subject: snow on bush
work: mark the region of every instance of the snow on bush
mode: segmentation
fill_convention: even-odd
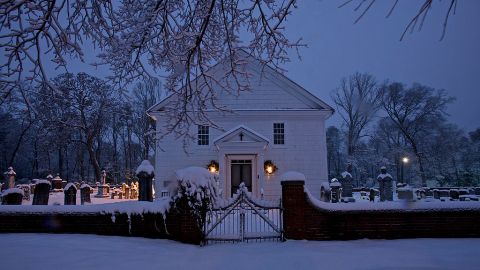
[[[208,171],[207,169],[199,167],[190,167],[176,171],[177,183],[177,192],[175,196],[173,196],[173,207],[179,211],[189,210],[193,214],[197,221],[201,229],[204,223],[204,214],[212,208],[218,196],[218,192],[216,182],[216,175]]]
[[[306,179],[305,175],[299,172],[293,171],[289,171],[285,173],[281,176],[281,181],[298,180],[305,181]]]

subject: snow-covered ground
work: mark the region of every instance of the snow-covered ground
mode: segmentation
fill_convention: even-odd
[[[326,241],[322,242],[310,241],[294,241],[265,243],[217,244],[203,247],[181,244],[173,241],[141,238],[86,235],[20,234],[0,234],[0,244],[2,248],[0,255],[0,269],[117,269],[243,269],[276,269],[401,269],[478,269],[480,262],[480,239],[420,239],[386,240]]]

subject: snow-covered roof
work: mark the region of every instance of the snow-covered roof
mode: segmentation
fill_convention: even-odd
[[[259,141],[263,141],[268,144],[269,140],[265,137],[259,133],[251,129],[244,125],[239,125],[227,131],[215,139],[213,140],[214,144],[216,144],[220,141],[232,134],[236,133],[243,132]]]
[[[287,77],[286,76],[262,61],[254,57],[244,50],[237,50],[238,55],[244,59],[247,66],[247,69],[263,80],[267,79],[271,82],[279,86],[278,89],[284,91],[278,91],[279,95],[284,94],[289,95],[290,99],[292,96],[306,105],[306,108],[310,108],[314,110],[328,111],[330,115],[334,112],[333,108],[310,92]],[[175,98],[174,95],[170,95],[148,109],[146,113],[150,114],[156,111],[160,111],[163,109]],[[213,69],[218,69],[222,63],[229,63],[229,57],[219,62],[208,70],[207,72]],[[268,105],[263,109],[272,111],[277,110],[285,110],[283,109],[268,108]],[[234,111],[236,109],[228,108]]]

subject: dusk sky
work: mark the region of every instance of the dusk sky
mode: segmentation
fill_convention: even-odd
[[[401,35],[409,21],[418,10],[421,1],[400,1],[390,18],[385,18],[394,1],[377,1],[366,15],[356,25],[354,22],[361,12],[355,12],[356,2],[342,8],[338,8],[345,0],[327,1],[313,0],[298,2],[298,9],[293,9],[292,14],[285,23],[287,35],[293,40],[301,37],[308,47],[300,49],[301,60],[297,57],[295,51],[291,52],[291,63],[286,64],[287,76],[334,107],[330,94],[339,84],[341,78],[357,72],[366,72],[373,75],[381,82],[388,80],[410,84],[416,82],[435,88],[448,90],[448,94],[458,99],[449,106],[450,121],[469,131],[480,127],[480,107],[476,105],[480,98],[478,77],[480,79],[480,30],[480,17],[477,13],[480,9],[480,1],[473,0],[459,1],[457,5],[456,14],[450,16],[445,38],[440,42],[442,27],[449,1],[434,2],[433,6],[421,31],[406,35],[404,41],[399,41]],[[69,65],[71,72],[86,72],[96,76],[107,75],[107,68],[102,67],[97,70],[87,64],[95,61],[94,52],[87,49],[92,46],[86,45],[85,50],[87,62],[83,64],[76,61]],[[341,120],[336,113],[326,124],[340,126]],[[50,74],[54,75],[53,65],[48,65],[51,67]]]
[[[389,80],[410,84],[416,82],[436,88],[448,90],[448,94],[458,99],[449,107],[450,120],[468,131],[480,128],[480,90],[479,86],[480,70],[480,17],[477,13],[480,9],[480,1],[472,0],[458,1],[456,14],[450,17],[445,38],[440,42],[442,27],[449,1],[435,2],[428,16],[422,31],[407,35],[403,41],[398,41],[405,27],[418,9],[421,1],[400,1],[390,18],[385,18],[394,1],[377,1],[370,10],[357,24],[353,23],[360,13],[352,11],[358,4],[354,3],[341,8],[336,8],[345,1],[300,1],[297,8],[286,24],[287,30],[291,37],[302,37],[309,47],[301,50],[302,61],[292,55],[292,62],[285,67],[289,71],[286,75],[333,106],[329,93],[339,85],[340,79],[357,71],[370,73],[380,81]],[[337,114],[328,121],[327,125],[338,124],[340,119]]]

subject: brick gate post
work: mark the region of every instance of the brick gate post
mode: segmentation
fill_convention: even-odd
[[[290,239],[305,239],[305,205],[306,203],[305,198],[304,185],[304,181],[281,181],[282,189],[282,201],[284,210],[283,215],[283,222],[284,234],[285,238]]]

